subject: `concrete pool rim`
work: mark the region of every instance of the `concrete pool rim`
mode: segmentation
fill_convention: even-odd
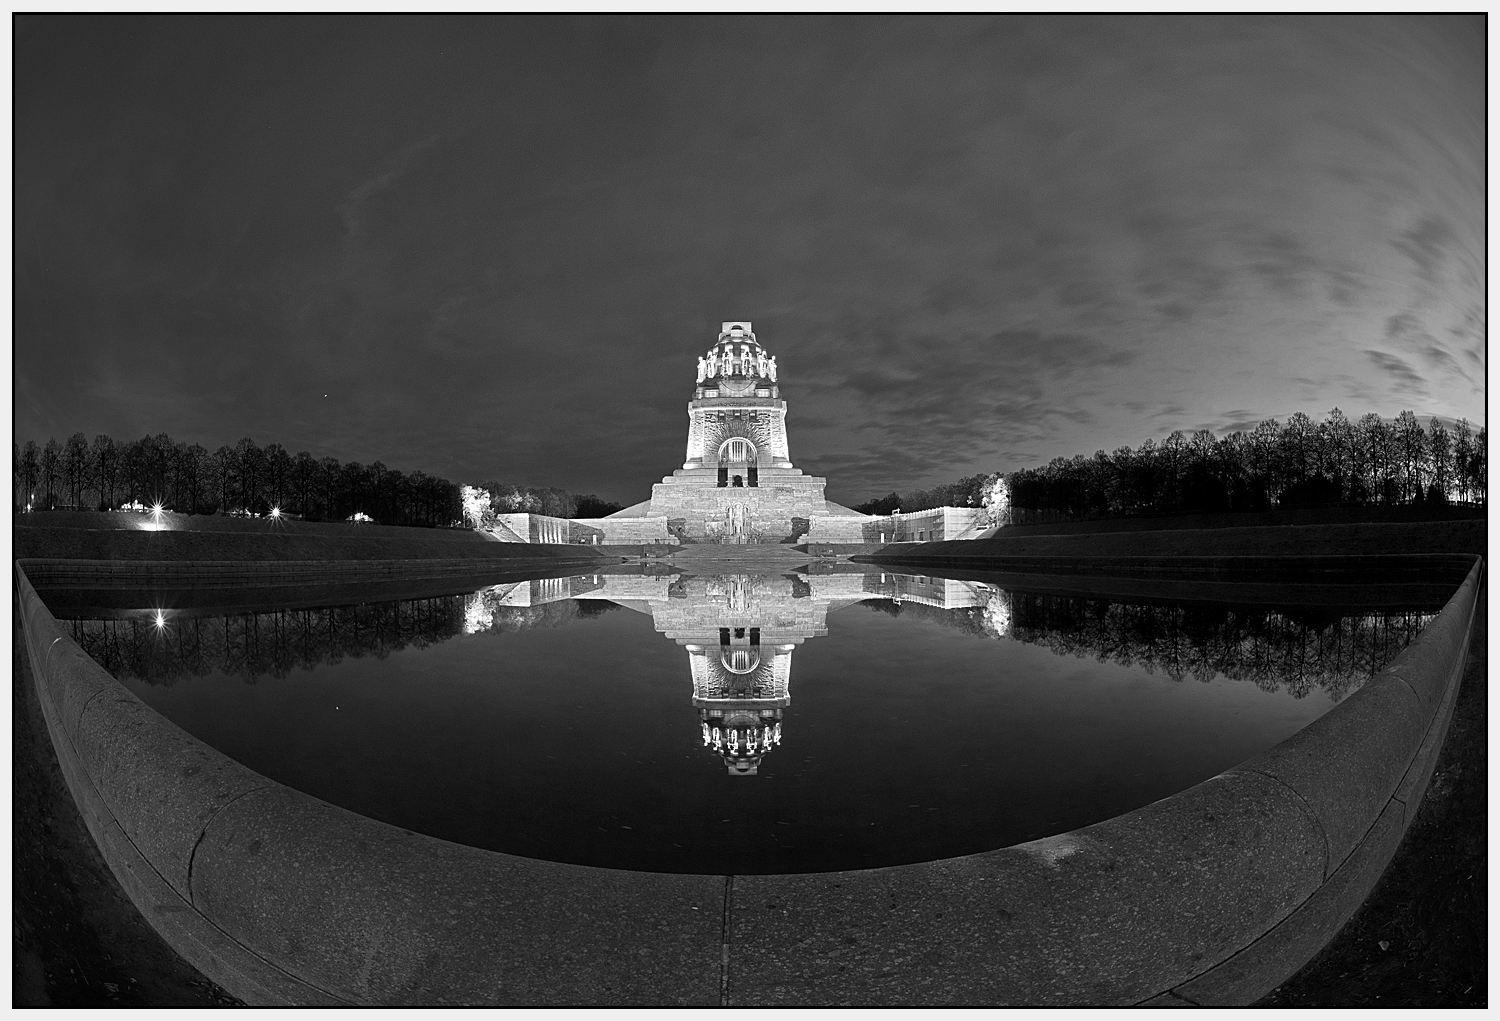
[[[1465,661],[1483,563],[1477,556],[1464,582],[1424,633],[1383,672],[1307,729],[1217,778],[1126,815],[1048,839],[962,858],[859,872],[736,877],[635,873],[556,864],[462,847],[354,815],[262,778],[192,738],[146,707],[81,652],[39,599],[19,562],[17,578],[25,638],[42,707],[67,781],[107,862],[145,916],[195,967],[251,1003],[1031,1003],[1249,1003],[1296,971],[1346,921],[1378,879],[1415,812],[1443,741]]]

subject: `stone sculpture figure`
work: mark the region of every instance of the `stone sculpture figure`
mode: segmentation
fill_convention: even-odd
[[[697,363],[697,383],[701,384],[705,380],[707,373],[707,358],[700,356]]]
[[[767,375],[772,382],[777,382],[777,372],[775,355],[767,358]]]

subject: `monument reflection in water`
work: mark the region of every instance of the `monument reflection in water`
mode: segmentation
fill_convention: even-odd
[[[1398,596],[1373,608],[1156,602],[1002,589],[996,585],[817,563],[785,571],[700,573],[654,565],[490,586],[476,592],[362,603],[234,609],[230,592],[43,591],[82,648],[169,720],[263,775],[356,813],[470,846],[583,865],[716,874],[821,871],[882,866],[973,853],[1075,828],[1154,801],[1216,774],[1303,727],[1381,668],[1417,634],[1441,602]]]
[[[807,639],[826,635],[828,611],[860,602],[887,601],[919,604],[945,610],[982,608],[994,636],[1003,638],[1009,627],[1008,594],[985,583],[888,573],[837,574],[594,575],[518,582],[480,590],[465,599],[465,633],[491,630],[501,608],[539,606],[564,600],[602,600],[650,614],[656,630],[686,648],[692,684],[692,704],[698,712],[703,745],[722,757],[731,775],[755,775],[764,756],[782,741],[783,712],[790,703],[792,652]]]

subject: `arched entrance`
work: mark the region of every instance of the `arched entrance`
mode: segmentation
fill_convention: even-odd
[[[758,487],[758,453],[753,443],[745,437],[731,437],[720,444],[719,453],[718,487]]]

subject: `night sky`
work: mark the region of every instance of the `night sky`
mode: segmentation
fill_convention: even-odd
[[[844,502],[1203,427],[1221,431],[1300,411],[1485,418],[1485,27],[1483,19],[1075,17],[958,19],[21,18],[14,25],[14,373],[16,438],[164,433],[211,448],[240,439],[450,477],[561,486],[630,504],[682,462],[695,367],[725,319],[746,318],[778,363],[794,464],[829,479],[828,498]]]

